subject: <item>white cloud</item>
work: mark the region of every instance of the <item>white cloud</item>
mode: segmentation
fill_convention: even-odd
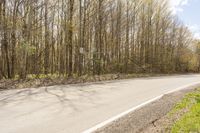
[[[173,14],[176,14],[178,12],[182,12],[183,10],[183,8],[182,7],[188,4],[189,0],[170,0],[170,6]]]
[[[200,27],[197,25],[188,25],[189,29],[193,32],[194,36],[196,39],[200,39]]]
[[[196,39],[200,39],[200,33],[195,33],[195,37]]]
[[[190,0],[170,0],[169,4],[170,2],[170,7],[172,11],[172,12],[175,16],[178,12],[183,12],[183,7],[187,5],[188,5]],[[188,24],[188,27],[192,33],[193,33],[195,38],[200,39],[200,26],[196,25],[194,25]]]

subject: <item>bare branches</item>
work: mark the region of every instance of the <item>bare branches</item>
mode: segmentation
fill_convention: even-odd
[[[168,6],[168,1],[152,0],[61,0],[14,0],[10,1],[6,0],[0,0],[0,48],[0,78],[4,77],[11,78],[19,77],[20,78],[25,78],[29,75],[49,75],[49,74],[69,77],[90,74],[95,74],[118,73],[157,72],[161,73],[176,72],[185,72],[191,70],[190,60],[184,61],[182,55],[187,55],[194,54],[188,46],[191,46],[194,41],[192,35],[186,26],[185,26],[176,18],[171,13]]]

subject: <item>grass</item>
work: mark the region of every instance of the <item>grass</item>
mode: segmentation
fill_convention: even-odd
[[[176,122],[173,124],[171,132],[174,133],[200,133],[200,89],[199,89],[194,92],[187,94],[183,100],[175,106],[176,107],[172,110],[171,114],[175,115],[178,112],[184,109],[188,111]]]

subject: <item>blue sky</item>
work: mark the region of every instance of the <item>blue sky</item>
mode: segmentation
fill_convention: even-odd
[[[186,24],[184,25],[187,25],[194,34],[195,37],[199,39],[200,39],[200,0],[170,0],[171,6],[172,9],[174,14],[178,15],[181,20]]]

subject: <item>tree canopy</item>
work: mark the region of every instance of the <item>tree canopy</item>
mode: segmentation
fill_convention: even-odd
[[[17,77],[21,79],[25,78],[30,74],[36,75],[45,74],[56,74],[62,76],[71,77],[75,75],[79,76],[88,74],[93,75],[97,75],[111,73],[159,73],[192,72],[198,72],[200,58],[199,53],[199,49],[195,51],[190,48],[191,45],[197,44],[194,40],[192,33],[170,10],[168,0],[79,0],[0,0],[0,78],[13,78]]]

